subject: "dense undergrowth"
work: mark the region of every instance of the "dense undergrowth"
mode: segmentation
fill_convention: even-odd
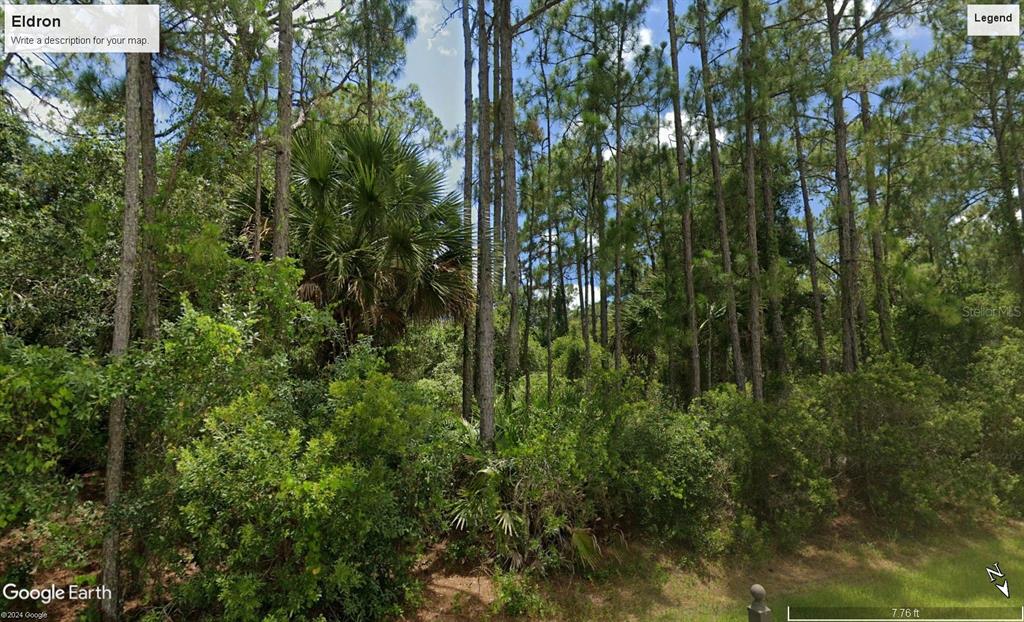
[[[362,340],[325,367],[318,364],[335,325],[325,311],[291,297],[301,272],[283,263],[264,264],[225,260],[234,283],[216,307],[197,308],[186,297],[176,318],[164,323],[161,339],[111,366],[61,348],[25,345],[10,335],[0,343],[0,526],[5,534],[1,581],[23,583],[44,567],[61,567],[94,577],[98,539],[108,518],[129,537],[128,572],[140,603],[134,616],[239,620],[376,619],[417,606],[416,560],[442,541],[446,564],[485,566],[497,573],[502,605],[511,613],[535,609],[529,581],[559,572],[587,572],[601,559],[603,543],[625,537],[674,542],[698,558],[729,553],[752,555],[795,545],[834,515],[850,512],[903,531],[932,522],[946,512],[1018,511],[1024,498],[1024,430],[1019,407],[1024,389],[1024,335],[1011,329],[976,352],[963,380],[949,380],[897,358],[876,358],[855,373],[792,378],[770,401],[758,404],[729,385],[718,386],[682,409],[640,372],[608,370],[606,355],[594,344],[588,366],[581,341],[571,333],[553,343],[555,383],[549,403],[542,352],[531,364],[531,398],[526,400],[524,379],[499,401],[497,447],[481,450],[475,424],[458,417],[460,326],[444,322],[414,326],[402,340],[384,348]],[[103,408],[118,394],[137,407],[129,423],[129,488],[113,516],[104,516],[81,483],[103,467]]]

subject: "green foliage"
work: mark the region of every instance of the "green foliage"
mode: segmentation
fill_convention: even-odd
[[[684,413],[673,412],[642,398],[638,379],[619,373],[594,370],[587,378],[590,389],[573,383],[560,389],[553,405],[522,410],[519,405],[511,418],[503,419],[496,454],[486,454],[475,450],[464,474],[450,509],[456,536],[483,542],[501,567],[546,571],[560,567],[595,568],[601,555],[600,539],[614,529],[646,527],[704,550],[721,548],[717,541],[725,537],[714,528],[729,500],[721,479],[723,466],[714,454],[709,426]]]
[[[533,617],[542,616],[548,609],[547,604],[539,592],[536,584],[526,574],[498,571],[494,576],[496,596],[491,608],[494,612],[513,617]]]
[[[877,517],[900,526],[911,526],[918,522],[936,518],[939,510],[985,499],[985,481],[972,477],[981,433],[980,420],[975,410],[955,407],[949,387],[939,376],[902,362],[882,358],[851,374],[838,374],[823,378],[817,388],[817,399],[824,409],[824,415],[837,425],[835,460],[830,469],[842,480],[847,500],[852,507],[865,509]]]
[[[416,384],[419,391],[428,397],[440,410],[447,412],[458,412],[461,406],[462,338],[461,326],[453,322],[437,323],[413,323],[399,340],[388,348],[385,355],[391,372],[399,379]]]
[[[796,388],[787,401],[774,405],[759,403],[738,392],[732,384],[707,391],[690,409],[694,417],[712,426],[713,447],[727,463],[728,497],[734,505],[733,517],[737,540],[736,546],[752,546],[756,551],[760,539],[770,534],[783,546],[791,545],[835,510],[836,492],[824,469],[829,457],[830,425],[821,408],[804,398]]]
[[[426,161],[419,149],[402,141],[392,130],[349,129],[333,133],[323,124],[303,131],[295,138],[293,212],[296,251],[306,274],[299,296],[320,303],[337,303],[337,314],[353,337],[359,334],[400,335],[407,321],[460,315],[469,308],[473,295],[470,271],[471,247],[460,215],[461,203],[456,195],[443,193],[444,172],[434,163]]]
[[[266,388],[259,388],[222,407],[215,408],[206,416],[199,436],[176,452],[177,491],[189,555],[186,560],[201,569],[183,585],[181,595],[196,611],[213,606],[226,620],[322,615],[350,619],[375,619],[397,613],[412,585],[409,572],[441,493],[436,450],[430,446],[444,428],[437,412],[410,386],[383,374],[375,354],[367,349],[342,368],[330,389],[331,419],[304,431],[292,426],[295,420],[290,406]]]
[[[101,451],[102,439],[96,432],[106,392],[103,372],[95,362],[60,349],[22,345],[8,337],[0,336],[0,530],[26,515],[30,516],[46,511],[46,500],[61,477],[59,463],[80,462],[90,464]]]
[[[87,134],[71,142],[66,149],[46,151],[20,144],[17,157],[5,162],[0,187],[0,257],[0,327],[30,344],[45,345],[94,354],[104,353],[110,325],[109,308],[119,244],[117,231],[120,209],[120,153],[115,143]],[[5,128],[0,126],[0,143],[4,140]]]
[[[1024,402],[1024,335],[1018,330],[1012,330],[998,342],[981,349],[971,371],[971,402],[980,412],[981,443],[984,459],[993,466],[992,478],[1002,511],[1018,515],[1024,510],[1024,428],[1024,412],[1021,407]]]
[[[699,414],[664,409],[648,402],[638,402],[625,409],[621,433],[615,444],[618,467],[609,472],[621,507],[619,511],[624,517],[669,539],[685,543],[697,553],[720,553],[728,540],[729,526],[725,520],[731,512],[730,487],[731,466],[718,450],[709,420]]]

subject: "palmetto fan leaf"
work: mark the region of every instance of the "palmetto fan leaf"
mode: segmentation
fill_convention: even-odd
[[[460,315],[472,307],[473,291],[471,274],[472,250],[465,227],[460,219],[461,202],[458,196],[444,193],[444,173],[415,146],[403,143],[392,131],[361,128],[339,130],[320,125],[307,128],[296,137],[292,186],[295,245],[306,273],[304,287],[323,294],[323,303],[337,303],[341,319],[347,323],[351,334],[375,332],[394,335],[401,331],[407,318],[433,318]]]

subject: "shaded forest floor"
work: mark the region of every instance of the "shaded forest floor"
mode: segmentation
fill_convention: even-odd
[[[539,583],[536,593],[542,609],[529,619],[565,622],[702,622],[743,620],[752,582],[764,584],[777,621],[785,620],[786,605],[908,607],[949,606],[1020,607],[1024,593],[1024,522],[995,517],[987,522],[947,523],[912,536],[898,536],[871,530],[850,519],[835,520],[829,529],[790,552],[774,554],[763,560],[724,559],[695,564],[684,552],[646,542],[629,540],[605,547],[599,567],[587,577],[567,575],[550,576]],[[523,620],[496,613],[499,590],[493,577],[485,570],[459,572],[444,568],[440,551],[434,551],[420,566],[418,574],[424,585],[421,608],[401,622],[462,622]],[[85,610],[84,603],[61,602],[45,607],[49,620],[75,620]],[[1011,599],[1007,600],[989,583],[985,568],[998,561],[1011,587]],[[33,583],[65,585],[76,581],[76,572],[42,568]],[[89,564],[88,570],[98,573],[98,564]]]
[[[1024,592],[1012,592],[1008,601],[989,582],[984,568],[998,561],[1012,588],[1024,589],[1024,522],[995,518],[992,522],[967,525],[946,524],[911,537],[872,532],[848,520],[836,521],[829,530],[790,553],[776,554],[762,561],[716,561],[697,566],[687,563],[683,555],[634,541],[605,550],[603,562],[592,577],[550,577],[539,585],[544,611],[533,619],[572,622],[609,621],[684,621],[702,622],[745,619],[751,583],[763,583],[777,620],[785,620],[786,605],[814,605],[839,607],[1020,606]],[[494,613],[497,588],[487,573],[449,574],[432,568],[424,573],[424,606],[410,622],[452,622],[511,619]]]

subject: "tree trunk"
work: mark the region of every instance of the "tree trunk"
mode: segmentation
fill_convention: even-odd
[[[590,341],[588,311],[588,304],[589,276],[586,266],[586,248],[583,252],[578,254],[577,265],[577,280],[580,285],[579,290],[581,335],[584,343],[585,361],[586,366],[589,368],[590,358]],[[579,249],[579,240],[575,227],[573,230],[573,240],[575,249]],[[584,226],[584,243],[587,243],[586,224]]]
[[[682,124],[681,93],[679,80],[678,37],[676,30],[675,0],[668,0],[668,29],[672,74],[673,117],[678,188],[677,195],[682,207],[683,249],[683,262],[686,291],[691,375],[691,397],[697,397],[701,392],[699,329],[693,272],[692,207],[689,200],[686,160],[683,143],[684,137]]]
[[[620,229],[622,218],[621,210],[622,196],[622,112],[624,92],[621,83],[624,68],[623,63],[626,32],[625,14],[628,10],[628,0],[623,5],[623,21],[618,28],[618,47],[616,57],[616,67],[615,86],[616,98],[614,107],[615,163],[615,197],[614,201],[615,227]],[[621,302],[622,255],[621,241],[616,234],[613,251],[613,309],[614,335],[613,355],[614,369],[619,370],[621,366],[622,349]]]
[[[623,273],[623,248],[615,235],[614,252],[614,267],[612,277],[615,282],[612,288],[613,319],[615,332],[614,349],[613,357],[615,370],[622,368],[623,352],[623,291],[622,287]],[[615,107],[615,227],[621,226],[623,215],[623,164],[622,160],[623,142],[623,119],[622,106],[619,102]]]
[[[565,280],[565,273],[564,256],[561,241],[561,229],[559,219],[556,213],[554,224],[555,256],[555,260],[558,277],[558,291],[559,309],[563,334],[568,332],[569,320],[569,305]]]
[[[293,39],[292,16],[292,0],[279,0],[279,42],[278,46],[279,60],[277,106],[278,138],[276,147],[273,256],[276,260],[284,258],[288,255],[289,232],[289,192],[291,168],[292,131],[291,124],[292,102],[292,57]]]
[[[524,373],[525,387],[524,402],[526,411],[529,412],[531,405],[531,381],[529,359],[529,337],[532,315],[534,285],[535,233],[537,218],[536,199],[532,192],[530,198],[530,207],[528,211],[527,230],[528,239],[527,268],[525,287],[526,304],[521,351],[521,368]],[[529,160],[525,160],[524,165],[524,179],[532,177]]]
[[[156,262],[156,241],[155,237],[157,189],[155,126],[153,102],[154,98],[155,83],[151,54],[141,54],[139,66],[140,74],[140,122],[141,144],[143,227],[143,247],[141,284],[144,309],[143,338],[148,341],[154,341],[159,335],[159,299]]]
[[[772,174],[769,158],[765,155],[761,155],[760,166],[763,190],[764,218],[766,227],[768,268],[770,288],[768,292],[772,342],[776,373],[781,376],[788,372],[788,360],[786,350],[786,333],[782,315],[782,301],[778,290],[780,278],[778,230],[778,224],[775,218],[775,204],[772,185]],[[763,111],[758,120],[759,141],[763,154],[770,146],[770,138],[767,127],[767,111]]]
[[[796,154],[796,161],[803,206],[808,249],[808,266],[812,289],[814,326],[819,362],[819,368],[822,374],[829,374],[829,361],[826,350],[822,299],[819,285],[815,233],[815,220],[811,206],[806,174],[806,165],[802,141],[802,133],[800,129],[799,111],[795,94],[791,93],[790,98],[794,125],[793,129]]]
[[[478,378],[479,382],[480,440],[484,447],[493,449],[495,433],[494,404],[494,331],[492,297],[492,263],[490,243],[490,188],[487,182],[490,178],[490,123],[488,48],[488,34],[486,22],[486,0],[478,0],[477,19],[479,54],[478,84],[479,92],[479,174],[481,182],[479,188],[478,227],[479,266],[478,275],[478,315],[479,319],[477,341],[479,356]]]
[[[857,321],[858,291],[857,260],[855,253],[855,242],[856,230],[855,213],[850,186],[847,146],[848,131],[845,118],[843,85],[838,83],[831,86],[831,100],[836,164],[835,169],[838,197],[837,204],[840,232],[840,274],[843,362],[844,372],[854,372],[858,367]],[[826,1],[831,59],[830,64],[834,79],[838,70],[837,63],[841,61],[840,32],[841,14],[836,14],[832,2]]]
[[[599,319],[600,329],[600,342],[602,347],[608,349],[608,333],[607,276],[605,264],[603,260],[605,256],[601,249],[607,244],[607,223],[605,203],[604,165],[604,159],[600,143],[596,145],[595,200],[597,232],[598,237],[597,244],[593,245],[593,236],[591,236],[591,244],[594,248],[588,248],[596,265],[600,296],[599,305]],[[596,292],[590,297],[595,298]]]
[[[750,38],[753,36],[749,0],[743,0],[741,4],[742,36],[741,44],[742,54],[744,132],[744,163],[745,197],[747,210],[748,258],[750,284],[749,289],[750,302],[749,321],[751,356],[751,378],[754,399],[760,401],[764,399],[763,384],[762,342],[761,293],[757,220],[754,143],[754,116],[752,90],[752,68]]]
[[[552,322],[554,286],[554,278],[553,247],[557,241],[552,232],[557,231],[555,221],[551,168],[552,149],[551,128],[550,94],[546,70],[548,59],[548,31],[545,27],[541,37],[541,51],[540,68],[542,88],[544,97],[545,133],[546,152],[545,163],[545,198],[547,217],[544,239],[547,258],[547,287],[545,336],[546,346],[546,394],[547,404],[550,409],[552,402],[553,365],[552,350],[553,339]]]
[[[874,138],[871,134],[871,108],[867,86],[862,84],[859,90],[860,117],[861,121],[865,183],[868,205],[868,221],[872,258],[872,268],[876,310],[878,317],[880,340],[884,352],[891,352],[893,348],[888,291],[885,275],[884,264],[885,253],[881,227],[881,215],[879,211],[874,163]],[[855,26],[857,30],[856,53],[859,60],[863,62],[865,58],[863,33],[860,28],[863,8],[863,0],[855,0]]]
[[[365,91],[365,102],[367,114],[367,125],[372,128],[374,124],[373,79],[372,37],[375,33],[368,0],[362,0],[363,12],[364,49],[365,75],[366,80]]]
[[[503,175],[504,169],[501,159],[503,155],[501,148],[501,140],[503,136],[501,86],[501,63],[500,20],[498,16],[493,16],[491,24],[493,63],[492,71],[493,75],[492,108],[491,161],[493,181],[492,197],[493,201],[493,225],[492,230],[493,238],[492,251],[495,282],[498,300],[502,297],[505,287],[504,252],[505,254],[503,233],[505,229],[503,205],[504,194],[503,189]],[[492,9],[497,11],[502,0],[492,0]]]
[[[137,256],[139,231],[140,187],[139,171],[141,158],[140,77],[141,54],[127,54],[125,86],[125,173],[122,245],[114,311],[111,359],[117,359],[127,352],[130,337],[132,297]],[[103,541],[102,584],[109,590],[110,598],[104,598],[100,605],[104,622],[114,622],[120,618],[120,584],[119,561],[120,539],[119,527],[114,519],[122,488],[124,456],[125,416],[125,398],[119,396],[111,404],[108,427],[108,451],[105,481],[105,499],[109,524]]]
[[[710,66],[708,58],[708,48],[706,26],[707,15],[706,0],[697,0],[698,20],[698,43],[700,50],[702,78],[706,117],[719,236],[721,248],[725,291],[735,382],[741,391],[745,391],[746,379],[742,355],[736,306],[727,218],[721,176],[719,150],[714,109],[714,99]]]
[[[505,233],[505,282],[508,290],[509,310],[509,324],[507,338],[509,356],[506,367],[508,392],[517,377],[518,369],[516,353],[519,349],[518,341],[519,255],[516,168],[516,146],[513,77],[511,0],[497,0],[500,6],[501,84],[501,99],[503,187],[504,195],[503,202]]]
[[[461,10],[464,50],[464,110],[465,114],[464,137],[463,217],[463,223],[466,228],[467,241],[472,247],[473,148],[473,108],[472,75],[473,64],[472,31],[469,0],[463,0]],[[463,419],[468,421],[472,418],[473,386],[473,361],[474,315],[468,312],[463,319],[462,370],[462,399],[461,410]]]
[[[262,206],[263,197],[262,196],[262,146],[259,140],[259,133],[258,128],[254,135],[256,143],[254,153],[256,165],[255,166],[255,173],[254,230],[255,228],[252,252],[253,260],[258,262],[262,260],[261,253],[261,247],[263,223]]]

